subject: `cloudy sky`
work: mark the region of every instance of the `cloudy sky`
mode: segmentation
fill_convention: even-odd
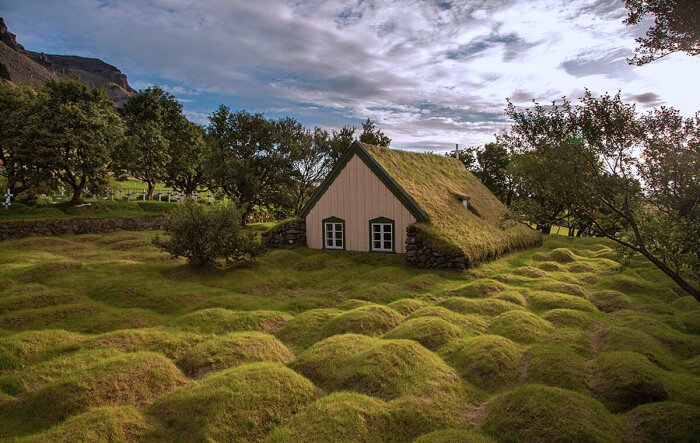
[[[632,55],[635,37],[643,34],[649,22],[635,28],[621,24],[626,14],[621,0],[130,0],[1,0],[0,14],[27,50],[98,57],[122,69],[136,89],[156,82],[180,98],[191,120],[205,125],[209,113],[222,103],[233,108],[261,112],[273,117],[292,115],[307,125],[330,129],[372,118],[393,140],[393,147],[444,150],[458,143],[465,145],[482,144],[509,125],[502,114],[506,97],[523,106],[534,98],[544,103],[565,96],[576,98],[587,88],[596,93],[621,91],[626,100],[637,102],[640,110],[664,104],[677,107],[687,116],[700,109],[700,58],[677,54],[643,67],[629,66],[624,60]]]

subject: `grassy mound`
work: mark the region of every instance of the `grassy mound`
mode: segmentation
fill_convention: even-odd
[[[590,386],[593,396],[606,405],[608,409],[614,412],[622,412],[633,408],[641,404],[664,400],[669,397],[663,383],[661,371],[642,355],[632,352],[607,352],[599,355],[592,363]]]
[[[404,315],[408,315],[421,308],[426,304],[419,300],[415,299],[400,299],[388,304],[387,306]]]
[[[0,337],[0,371],[5,370],[17,369],[51,357],[59,354],[79,342],[83,339],[81,335],[61,330],[48,330],[22,332],[5,337]]]
[[[129,329],[116,331],[103,334],[87,340],[82,344],[88,348],[111,347],[125,352],[140,351],[146,351],[159,352],[171,359],[176,359],[180,357],[182,353],[196,344],[205,340],[209,337],[200,334],[185,332],[175,329],[151,328],[146,328],[142,329]]]
[[[516,269],[513,272],[514,275],[522,276],[530,278],[550,278],[550,275],[546,272],[533,266],[527,265],[528,266],[523,266]]]
[[[683,296],[685,297],[680,297],[671,303],[671,306],[680,311],[685,311],[683,312],[691,311],[695,311],[700,310],[700,303],[694,297],[690,296]]]
[[[542,262],[534,265],[535,267],[544,271],[551,272],[566,272],[567,268],[553,261],[546,261],[550,259],[547,255],[542,255],[538,254],[533,255],[533,260],[538,260]]]
[[[193,312],[180,317],[176,323],[177,326],[185,330],[202,333],[223,333],[235,331],[247,331],[251,330],[271,333],[279,329],[293,317],[286,313],[275,311],[267,311],[263,310],[253,311],[236,311],[220,308],[210,308]]]
[[[590,302],[583,298],[571,295],[564,294],[545,291],[532,291],[527,294],[527,298],[531,307],[536,310],[567,309],[571,309],[592,312],[597,311],[597,308]]]
[[[217,373],[177,390],[162,398],[152,405],[151,410],[166,428],[169,438],[179,441],[252,441],[261,440],[276,426],[286,423],[294,414],[313,401],[315,388],[308,380],[291,370],[279,364],[265,362],[245,365]]]
[[[393,328],[401,322],[403,318],[400,314],[390,308],[380,305],[372,305],[352,309],[337,316],[330,319],[324,327],[323,332],[324,336],[328,336],[349,333],[354,333],[375,336],[385,333]]]
[[[381,400],[360,394],[347,392],[341,392],[330,394],[319,399],[296,414],[287,425],[275,429],[267,438],[266,442],[306,442],[310,443],[323,442],[364,442],[379,441],[386,432],[389,411],[386,403]]]
[[[700,433],[700,408],[695,406],[672,402],[658,402],[640,406],[624,414],[622,419],[631,441],[643,443],[678,442],[696,442]]]
[[[108,441],[113,442],[128,442],[153,440],[159,438],[157,428],[151,423],[135,408],[131,406],[113,406],[111,407],[102,407],[80,415],[72,417],[42,433],[25,437],[18,441],[23,443],[55,441],[72,442]]]
[[[338,304],[335,308],[341,310],[346,311],[362,307],[367,306],[373,305],[373,303],[365,300],[354,299],[350,299],[342,302]]]
[[[413,441],[413,443],[491,443],[496,441],[477,432],[460,429],[443,429],[445,430],[435,431],[421,436]]]
[[[463,377],[476,386],[489,391],[503,390],[516,384],[520,377],[521,371],[521,360],[524,352],[518,345],[505,338],[493,335],[484,335],[456,340],[444,346],[440,351],[440,355]]]
[[[425,347],[431,350],[435,350],[442,346],[453,339],[462,335],[462,330],[458,327],[440,318],[434,317],[421,317],[410,319],[393,329],[383,336],[383,338],[390,339],[404,339],[415,340]]]
[[[541,317],[553,324],[559,326],[571,327],[583,329],[587,328],[594,320],[587,314],[578,310],[568,309],[553,309],[543,314]]]
[[[2,435],[2,431],[20,434],[30,432],[61,421],[72,415],[78,414],[99,406],[108,406],[127,405],[142,406],[148,404],[185,383],[184,377],[171,361],[157,354],[141,352],[121,355],[66,373],[20,400],[0,405],[0,416],[5,416],[8,422],[5,427],[0,418],[0,437],[13,434]]]
[[[260,361],[267,361],[281,363],[285,363],[293,359],[294,355],[280,342],[273,336],[258,332],[236,332],[217,337],[199,344],[188,350],[178,361],[178,366],[188,375],[195,378],[199,378],[210,372],[234,367],[242,364]]]
[[[9,313],[26,309],[32,309],[65,304],[75,303],[81,300],[81,295],[71,291],[61,290],[42,290],[32,294],[23,294],[11,296],[4,296],[0,298],[0,316]]]
[[[620,424],[600,403],[582,394],[558,388],[539,385],[526,385],[500,395],[489,401],[486,405],[487,414],[481,426],[486,433],[503,442],[536,441],[558,442],[585,441],[623,441],[623,432]]]
[[[601,291],[591,294],[590,299],[598,309],[604,312],[611,312],[628,309],[632,309],[634,305],[629,297],[618,291],[610,290]]]
[[[487,299],[470,299],[462,297],[450,297],[438,303],[438,305],[463,314],[473,314],[489,316],[495,316],[504,312],[515,310],[522,310],[524,307],[502,300],[493,298]]]
[[[531,343],[541,341],[550,337],[553,333],[554,329],[550,323],[531,313],[524,311],[509,311],[494,318],[489,325],[489,332],[493,334],[500,335],[520,343]]]
[[[643,332],[633,328],[621,327],[611,327],[602,331],[602,337],[601,339],[604,343],[603,350],[608,351],[632,351],[643,355],[655,364],[665,369],[671,369],[679,365],[678,360],[670,352],[667,348],[662,345],[656,340]]]
[[[579,392],[586,392],[586,385],[587,365],[586,360],[569,347],[550,344],[535,344],[528,349],[523,359],[524,373],[523,379],[527,383],[537,383],[554,386]]]
[[[482,333],[486,328],[486,321],[481,317],[474,315],[465,315],[454,312],[446,308],[439,306],[427,306],[412,313],[408,318],[433,317],[440,318],[449,322],[472,333]]]
[[[493,299],[503,300],[514,304],[522,306],[526,304],[526,300],[524,296],[520,293],[512,290],[508,290],[494,296]]]
[[[454,386],[459,384],[459,376],[438,357],[417,343],[409,340],[387,340],[352,334],[334,336],[315,344],[290,363],[291,367],[312,380],[326,391],[350,390],[387,399],[415,392],[426,394]]]
[[[574,262],[577,258],[576,254],[568,248],[558,248],[551,251],[548,255],[549,260],[564,264]]]
[[[581,285],[563,282],[556,282],[552,281],[544,284],[538,285],[537,289],[544,290],[551,292],[557,293],[566,294],[579,297],[586,299],[590,295]]]
[[[287,322],[280,330],[276,332],[276,336],[285,343],[299,349],[304,349],[323,338],[323,329],[327,322],[343,312],[337,309],[312,309],[299,314]]]
[[[474,298],[486,298],[497,294],[506,290],[506,286],[502,283],[496,280],[486,279],[478,280],[472,283],[450,292],[450,295],[455,296]]]

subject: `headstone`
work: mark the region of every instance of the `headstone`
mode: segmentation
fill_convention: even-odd
[[[3,203],[4,208],[8,210],[11,205],[11,197],[15,195],[13,194],[12,194],[10,189],[8,188],[6,193],[4,194],[5,200]]]
[[[143,195],[142,193],[143,199],[145,202],[146,198],[147,193],[145,187],[143,190]]]

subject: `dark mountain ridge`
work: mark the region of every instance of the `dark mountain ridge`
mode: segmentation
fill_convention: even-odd
[[[47,81],[78,77],[94,88],[99,87],[104,87],[109,97],[118,105],[122,105],[135,90],[128,83],[127,77],[117,68],[99,59],[70,55],[53,55],[29,51],[16,41],[16,36],[9,31],[3,19],[0,17],[0,78],[16,83],[27,84],[34,86],[39,85]]]

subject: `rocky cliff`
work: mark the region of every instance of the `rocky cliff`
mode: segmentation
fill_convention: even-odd
[[[28,51],[16,41],[16,36],[9,31],[3,19],[0,17],[0,78],[17,83],[38,85],[52,79],[73,78],[77,77],[95,87],[104,87],[109,97],[118,105],[123,104],[134,91],[128,83],[127,78],[119,69],[98,59],[77,56],[59,55],[53,55]]]

